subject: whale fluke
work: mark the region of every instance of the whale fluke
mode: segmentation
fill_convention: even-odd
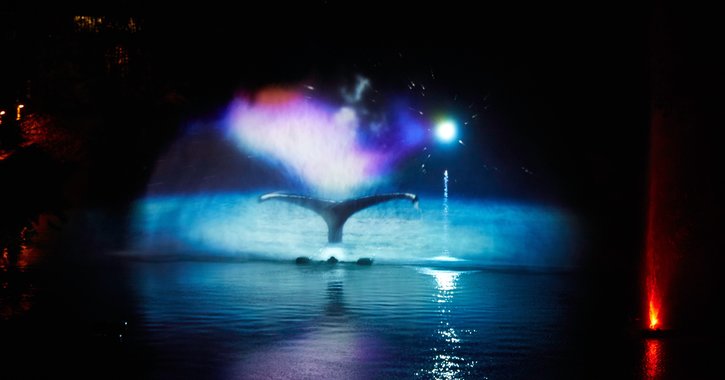
[[[288,202],[312,210],[321,216],[328,226],[328,242],[333,243],[337,243],[342,241],[342,236],[343,226],[350,216],[363,209],[388,201],[400,199],[407,199],[413,202],[415,206],[418,202],[418,196],[411,193],[391,193],[368,196],[340,201],[326,200],[314,198],[308,196],[278,192],[273,192],[259,196],[259,202],[263,202],[269,200],[278,200]]]

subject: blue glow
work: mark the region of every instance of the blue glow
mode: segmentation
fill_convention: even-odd
[[[579,259],[578,235],[575,218],[556,208],[526,204],[449,198],[449,240],[445,241],[441,227],[443,221],[439,206],[440,198],[421,196],[420,209],[413,208],[405,201],[395,201],[364,210],[351,217],[344,228],[344,244],[327,244],[327,228],[321,217],[306,209],[281,202],[258,203],[257,198],[260,193],[228,193],[150,197],[137,204],[134,222],[136,252],[146,256],[188,254],[203,256],[222,256],[241,259],[256,258],[291,260],[299,256],[308,256],[314,259],[325,259],[332,255],[341,260],[356,260],[361,257],[370,257],[379,262],[416,264],[434,262],[452,265],[484,265],[566,267],[577,266]],[[445,248],[445,258],[440,257]]]
[[[436,126],[435,131],[436,137],[441,141],[446,143],[450,142],[454,140],[456,136],[456,125],[452,121],[448,120],[440,123]]]

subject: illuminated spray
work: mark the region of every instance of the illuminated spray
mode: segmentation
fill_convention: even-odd
[[[655,110],[651,121],[649,183],[646,240],[644,268],[644,284],[645,288],[644,313],[647,317],[646,328],[653,330],[668,329],[672,327],[668,318],[665,301],[669,293],[676,260],[683,241],[681,235],[683,216],[681,188],[681,171],[676,152],[680,151],[679,142],[681,137],[669,125],[662,111]]]
[[[211,131],[238,148],[245,165],[272,164],[264,168],[300,181],[287,190],[325,198],[340,199],[374,193],[404,161],[437,136],[430,133],[429,122],[402,101],[390,103],[383,123],[376,129],[358,105],[328,103],[294,88],[266,88],[256,94],[240,95],[230,105],[220,127]],[[189,186],[203,178],[218,178],[239,173],[234,170],[207,165],[211,158],[228,160],[230,156],[205,147],[191,130],[173,144],[160,160],[149,183],[149,196],[136,203],[133,217],[134,249],[145,255],[165,255],[184,254],[291,260],[301,255],[314,256],[325,243],[325,224],[307,210],[283,204],[258,205],[259,195],[269,190],[262,179],[248,178],[243,187],[230,191],[226,187],[214,188],[212,183],[200,192],[189,193]],[[373,249],[376,260],[403,263],[464,260],[489,265],[569,266],[576,264],[577,219],[564,210],[534,204],[449,197],[448,174],[446,169],[443,174],[443,208],[442,212],[420,213],[403,208],[393,216],[375,208],[359,213],[345,225],[349,232],[347,249],[351,257],[368,256]],[[531,229],[537,231],[535,252],[528,249]],[[442,128],[446,133],[438,138],[451,139],[450,128]],[[502,219],[516,222],[501,224]],[[449,215],[449,209],[459,210]]]
[[[448,242],[449,226],[449,216],[448,193],[448,171],[445,169],[443,177],[443,215],[443,256],[449,256],[449,246]]]
[[[251,98],[240,97],[234,100],[229,108],[227,123],[231,139],[245,152],[279,167],[291,178],[299,179],[313,195],[338,199],[347,198],[367,193],[385,180],[395,164],[416,150],[426,142],[425,123],[403,106],[392,107],[390,121],[379,127],[377,133],[369,131],[377,129],[365,122],[360,110],[354,105],[337,106],[304,96],[296,90],[281,88],[269,88],[261,91]]]

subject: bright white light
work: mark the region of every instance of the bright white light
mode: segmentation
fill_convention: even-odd
[[[455,290],[457,286],[457,282],[458,278],[462,272],[458,271],[444,270],[439,270],[427,268],[422,268],[418,270],[418,271],[424,274],[432,275],[435,279],[437,284],[437,289],[444,292],[449,291]]]
[[[450,142],[455,138],[456,134],[456,125],[451,121],[445,121],[440,123],[436,126],[435,133],[437,138],[443,142]]]

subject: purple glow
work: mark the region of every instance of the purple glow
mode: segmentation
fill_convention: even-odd
[[[384,125],[382,137],[376,137],[377,145],[361,144],[362,124],[357,110],[349,106],[334,107],[304,97],[295,91],[280,89],[267,89],[258,93],[254,100],[236,99],[231,105],[229,112],[229,129],[234,139],[244,151],[285,167],[288,174],[301,179],[317,194],[334,197],[348,196],[380,183],[392,164],[424,140],[419,125],[396,125],[394,129]]]

